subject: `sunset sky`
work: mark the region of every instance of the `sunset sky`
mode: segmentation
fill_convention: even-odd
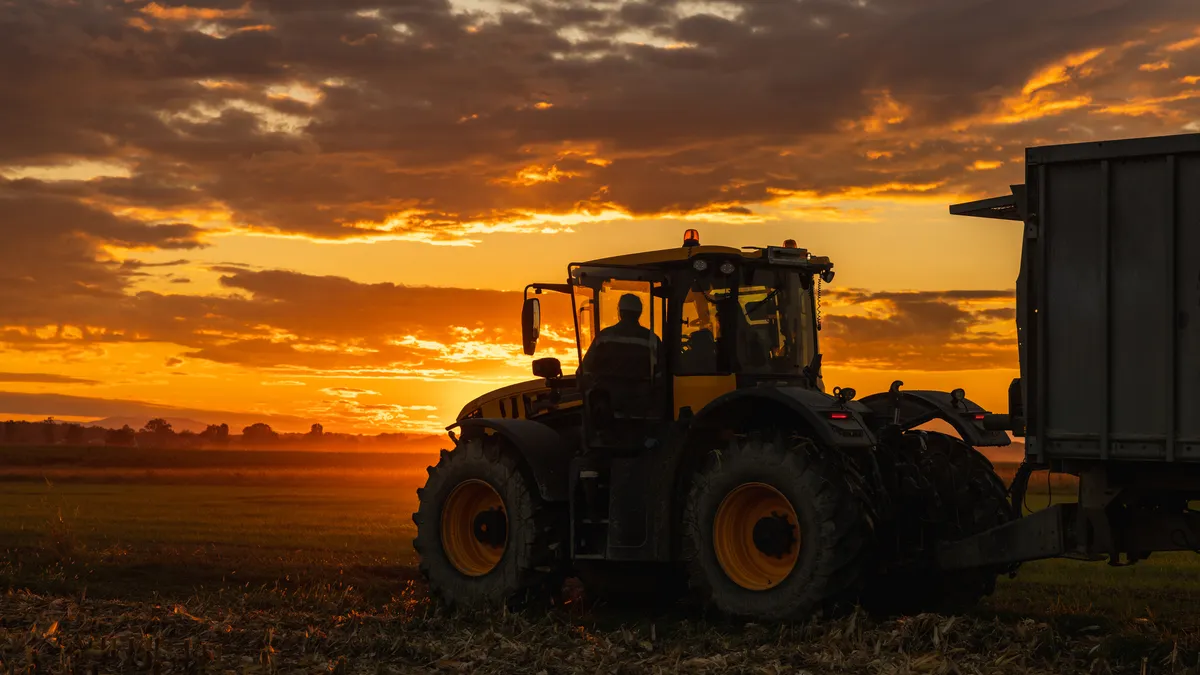
[[[0,0],[0,418],[88,420],[109,416],[167,414],[240,426],[262,418],[287,431],[319,421],[331,432],[440,431],[466,401],[492,388],[531,377],[519,344],[520,289],[529,281],[562,281],[570,261],[681,244],[683,230],[695,226],[706,244],[769,245],[789,238],[836,263],[837,276],[823,302],[826,383],[871,392],[898,378],[911,388],[966,388],[970,398],[999,411],[1016,368],[1012,295],[1020,245],[1019,225],[948,216],[950,203],[1003,194],[1022,179],[1022,150],[1029,145],[1200,131],[1200,4],[1193,0],[302,0],[197,1]],[[574,367],[568,313],[546,310],[551,335],[541,347]]]

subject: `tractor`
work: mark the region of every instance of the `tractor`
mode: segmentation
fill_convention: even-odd
[[[555,357],[532,360],[533,380],[497,390],[467,404],[447,431],[454,449],[444,450],[419,493],[414,546],[433,597],[454,608],[500,602],[512,606],[552,600],[568,576],[582,580],[588,596],[651,595],[671,600],[687,597],[724,615],[758,621],[802,619],[859,605],[878,612],[959,611],[992,593],[998,576],[1015,572],[1015,563],[939,568],[935,544],[976,535],[1019,518],[991,464],[976,448],[1009,445],[1009,434],[983,425],[989,413],[956,391],[907,390],[896,380],[887,391],[860,398],[848,387],[825,389],[819,338],[821,290],[834,280],[833,262],[787,241],[782,245],[736,248],[700,244],[698,231],[687,230],[682,246],[569,264],[565,283],[533,283],[525,288],[521,319],[524,353],[535,357],[542,328],[540,295],[555,293],[570,296],[580,368],[568,375]],[[928,429],[936,419],[945,423],[953,434]]]

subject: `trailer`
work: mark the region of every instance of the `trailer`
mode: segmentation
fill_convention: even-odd
[[[1031,472],[1045,470],[1078,476],[1078,502],[1057,504],[968,538],[940,545],[936,559],[944,570],[1058,557],[1108,561],[1112,565],[1129,565],[1160,551],[1200,551],[1200,513],[1189,506],[1200,494],[1200,257],[1200,133],[1170,136],[1032,147],[1025,153],[1025,183],[1011,186],[1009,195],[950,206],[951,215],[1019,221],[1023,243],[1016,286],[1016,317],[1020,374],[1009,386],[1008,414],[987,414],[984,426],[1025,439],[1026,455],[1011,488],[1011,506],[1019,517]]]

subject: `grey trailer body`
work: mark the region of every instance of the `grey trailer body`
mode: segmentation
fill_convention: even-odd
[[[1025,560],[1057,556],[1107,557],[1115,564],[1123,552],[1132,562],[1160,550],[1200,550],[1200,525],[1187,503],[1200,495],[1200,275],[1200,134],[1182,135],[1028,148],[1026,154],[1026,182],[1012,187],[1010,195],[950,207],[951,214],[1021,221],[1023,244],[1017,286],[1018,347],[1021,376],[1010,386],[1008,415],[989,416],[988,425],[1026,438],[1026,461],[1014,484],[1013,499],[1018,509],[1030,471],[1044,468],[1080,476],[1079,504],[1059,505],[991,533],[949,546],[943,560],[949,566],[969,566],[969,559]]]

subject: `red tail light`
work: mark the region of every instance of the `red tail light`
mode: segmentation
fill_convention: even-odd
[[[979,421],[983,421],[985,418],[986,413],[975,413],[973,416],[974,420]]]
[[[830,419],[839,420],[845,420],[850,418],[849,413],[845,412],[831,412],[829,415]]]

